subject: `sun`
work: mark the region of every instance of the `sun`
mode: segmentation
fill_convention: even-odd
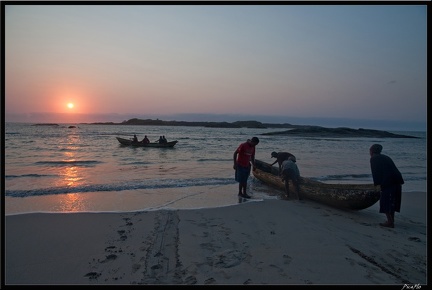
[[[74,108],[74,104],[73,103],[69,103],[68,102],[67,107],[70,109]]]

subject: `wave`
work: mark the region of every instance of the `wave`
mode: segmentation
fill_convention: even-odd
[[[141,161],[135,161],[131,162],[125,162],[121,164],[134,165],[147,165],[152,164],[151,162]]]
[[[228,161],[232,161],[232,157],[231,159],[225,158],[226,159],[220,158],[201,158],[196,160],[199,162],[203,162],[214,161],[219,161],[217,162],[221,161],[225,162]]]
[[[371,174],[343,174],[341,175],[328,175],[316,177],[311,177],[311,179],[318,181],[344,180],[351,180],[355,179],[361,181],[367,180],[373,183],[373,179]],[[417,176],[419,175],[414,176],[410,176],[407,174],[403,174],[404,181],[417,181],[426,180],[426,176]]]
[[[427,176],[411,176],[403,175],[404,182],[405,181],[421,181],[425,180],[425,181],[427,180]]]
[[[36,174],[25,174],[23,175],[5,175],[5,179],[19,178],[26,177],[55,177],[58,175],[52,175]]]
[[[61,187],[52,187],[39,189],[25,190],[5,190],[5,196],[16,197],[24,197],[35,196],[50,195],[74,193],[96,192],[103,191],[121,191],[128,190],[151,189],[177,188],[186,187],[205,186],[226,185],[236,183],[232,178],[201,178],[199,179],[183,179],[179,180],[177,179],[157,180],[139,181],[117,184],[105,184],[85,185],[74,187],[69,187],[65,186]]]
[[[342,174],[340,175],[327,175],[323,176],[315,177],[313,179],[321,181],[324,180],[336,180],[355,179],[363,179],[367,178],[371,179],[373,175],[369,174]]]
[[[63,166],[68,166],[72,165],[77,166],[93,166],[96,164],[102,163],[104,162],[93,160],[81,160],[83,161],[69,160],[71,161],[65,160],[67,161],[39,161],[34,163],[40,165],[40,164],[44,165]]]

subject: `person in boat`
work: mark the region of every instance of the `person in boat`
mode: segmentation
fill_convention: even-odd
[[[300,201],[302,198],[300,194],[300,189],[299,185],[300,181],[300,173],[297,165],[295,156],[292,155],[288,157],[288,159],[283,161],[282,166],[282,170],[281,174],[282,180],[285,184],[285,191],[288,198],[289,194],[289,180],[291,180],[297,192],[297,196]]]
[[[164,137],[160,136],[158,142],[159,143],[161,144],[164,143],[163,138]]]
[[[239,189],[238,196],[245,198],[252,198],[246,192],[247,185],[247,181],[249,177],[251,170],[251,164],[254,170],[256,169],[255,164],[255,148],[259,141],[260,140],[256,137],[251,138],[253,139],[249,139],[245,142],[240,144],[236,150],[233,155],[234,166],[233,167],[235,171],[235,179],[239,184]]]
[[[287,161],[290,156],[292,156],[296,157],[292,154],[287,152],[272,152],[271,155],[272,158],[276,158],[276,160],[270,165],[272,166],[277,163],[278,163],[279,167],[279,172],[281,175],[282,169],[282,164],[286,159]]]
[[[146,144],[150,143],[150,141],[147,136],[146,134],[142,141],[142,143]]]
[[[138,139],[135,133],[134,136],[132,140],[134,142],[138,142]]]
[[[168,143],[168,142],[164,135],[162,137],[163,142],[161,143]]]
[[[386,214],[387,220],[385,223],[380,223],[381,226],[386,227],[394,228],[394,216],[395,212],[400,212],[401,201],[402,185],[404,182],[402,175],[391,158],[381,153],[383,147],[379,144],[374,144],[369,148],[370,157],[370,163],[373,180],[375,186],[380,186],[381,195],[380,198],[380,207],[379,212]]]

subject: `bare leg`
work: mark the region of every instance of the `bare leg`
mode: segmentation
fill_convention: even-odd
[[[390,213],[386,213],[386,214],[388,221],[386,221],[390,224],[394,224],[394,220],[392,214]]]
[[[393,225],[394,223],[394,213],[390,213],[388,214],[387,215],[387,219],[389,223]]]
[[[246,192],[247,186],[247,182],[245,183],[241,183],[241,187],[240,191],[242,192],[241,195],[242,197],[246,198],[250,198],[250,197]]]
[[[285,187],[285,192],[287,197],[289,197],[289,178],[288,180],[287,176],[284,177]]]
[[[384,223],[380,223],[381,226],[386,227],[394,228],[394,221],[392,217],[392,214],[390,213],[385,213],[387,218],[387,221]]]

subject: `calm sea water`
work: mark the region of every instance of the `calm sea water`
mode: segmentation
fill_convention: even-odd
[[[78,124],[76,128],[68,128],[68,123],[57,126],[36,126],[20,123],[5,123],[5,214],[35,212],[91,212],[153,210],[164,208],[182,209],[226,206],[238,204],[238,185],[234,180],[233,153],[239,144],[254,136],[260,137],[255,158],[272,163],[271,151],[288,151],[296,156],[301,175],[328,183],[372,183],[369,161],[369,148],[374,142],[384,145],[383,153],[392,157],[405,179],[404,192],[415,191],[426,191],[427,170],[426,161],[426,132],[394,132],[420,137],[422,139],[383,138],[311,138],[280,136],[260,136],[266,132],[281,131],[281,129],[239,129],[192,127],[140,126]],[[157,141],[160,135],[165,135],[168,141],[179,140],[175,148],[137,148],[121,146],[114,137],[130,138],[135,133],[140,140],[147,134],[151,141]],[[278,198],[275,191],[251,176],[248,184],[250,194],[262,199]]]

